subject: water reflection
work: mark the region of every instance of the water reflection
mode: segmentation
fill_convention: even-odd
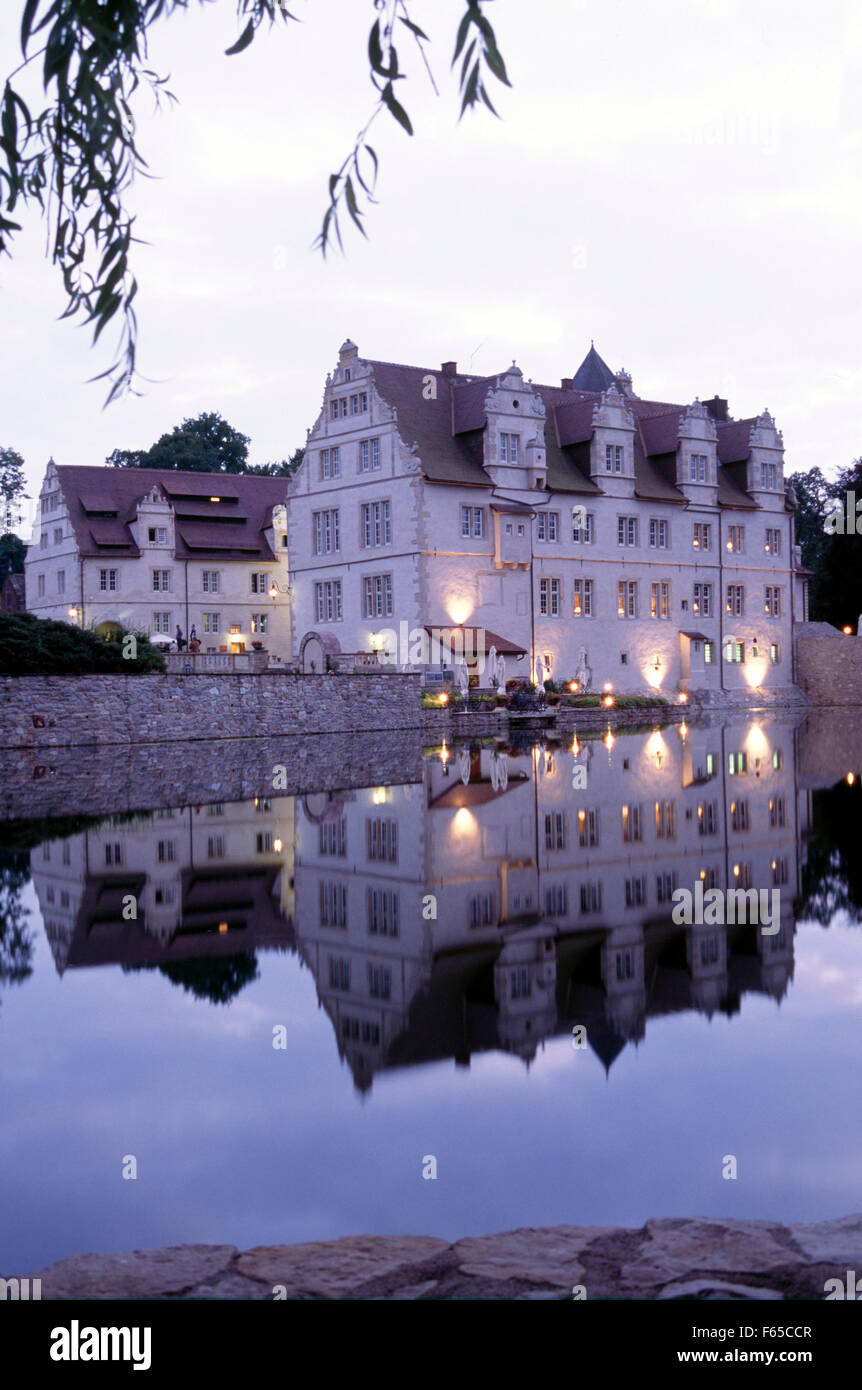
[[[796,724],[766,715],[758,721],[709,723],[609,735],[580,733],[565,742],[458,744],[427,751],[422,783],[194,806],[114,818],[32,847],[29,866],[57,972],[120,964],[127,972],[153,968],[199,999],[225,1005],[255,979],[268,952],[295,952],[314,977],[317,994],[358,1090],[369,1091],[375,1073],[448,1058],[465,1067],[476,1054],[500,1049],[531,1063],[546,1040],[585,1025],[588,1044],[608,1071],[623,1049],[642,1040],[652,1017],[684,1012],[737,1014],[747,993],[782,999],[793,976],[794,914],[812,815],[811,793],[796,784]],[[707,888],[781,888],[780,930],[768,936],[753,926],[673,925],[671,895],[699,881]]]

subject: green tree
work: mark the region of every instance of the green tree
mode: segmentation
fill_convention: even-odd
[[[23,906],[22,893],[29,879],[29,854],[25,852],[2,850],[0,854],[0,985],[21,983],[31,974],[34,939],[28,925],[29,910]]]
[[[0,119],[0,252],[8,252],[20,224],[10,217],[18,203],[38,205],[49,224],[50,255],[61,273],[67,301],[64,315],[93,325],[93,342],[118,314],[123,322],[117,360],[98,376],[111,379],[108,401],[135,386],[137,325],[133,304],[138,287],[130,266],[134,219],[124,201],[131,183],[146,164],[138,145],[132,102],[139,86],[148,87],[158,103],[176,99],[165,89],[165,80],[147,66],[148,32],[157,21],[187,9],[191,0],[22,0],[21,44],[23,59],[5,82]],[[370,125],[385,110],[411,136],[411,120],[394,90],[407,79],[396,46],[396,36],[414,41],[429,75],[427,36],[410,16],[412,0],[374,0],[374,19],[369,33],[367,55],[375,95],[371,112],[351,150],[328,180],[328,198],[317,243],[324,255],[334,239],[341,245],[339,214],[346,212],[364,236],[360,200],[373,201],[379,158],[367,139]],[[485,83],[488,75],[509,86],[506,68],[485,10],[488,0],[468,0],[455,37],[453,65],[460,59],[461,114],[481,102],[494,111]],[[261,25],[294,20],[285,0],[236,0],[243,29],[227,54],[239,54],[250,45]],[[41,62],[41,83],[48,104],[33,114],[12,81]]]
[[[8,530],[19,521],[17,515],[20,502],[29,495],[25,492],[24,459],[16,450],[8,447],[0,447],[0,524]]]
[[[250,475],[271,476],[290,476],[296,472],[300,465],[304,456],[304,448],[300,447],[293,452],[288,459],[277,462],[271,462],[260,465],[249,465],[244,471]]]
[[[160,973],[195,997],[216,1004],[226,1005],[259,976],[255,952],[244,952],[221,958],[206,957],[158,966]]]
[[[839,627],[850,626],[855,634],[862,610],[862,533],[857,529],[848,533],[825,533],[826,543],[817,579],[817,616]],[[829,511],[837,504],[846,510],[846,493],[853,492],[857,500],[862,500],[862,458],[858,458],[849,468],[841,471],[833,487],[833,499]],[[851,504],[851,517],[854,509]]]
[[[107,464],[120,467],[153,468],[237,474],[246,471],[249,437],[243,435],[222,418],[218,412],[204,412],[195,418],[187,418],[170,432],[164,434],[147,451],[115,450],[106,460]]]
[[[795,539],[800,546],[803,564],[813,572],[809,585],[809,615],[812,620],[828,620],[823,610],[820,591],[826,554],[830,539],[824,527],[826,517],[833,507],[837,484],[827,480],[818,466],[806,472],[796,472],[788,478],[798,503],[795,519]]]
[[[0,589],[3,584],[8,573],[23,573],[27,546],[14,533],[8,533],[0,537]]]

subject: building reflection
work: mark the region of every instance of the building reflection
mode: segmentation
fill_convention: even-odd
[[[39,846],[32,852],[32,872],[57,970],[100,964],[159,965],[262,949],[295,949],[314,976],[317,993],[357,1087],[367,1091],[376,1072],[451,1058],[465,1067],[475,1053],[503,1049],[530,1063],[545,1040],[584,1026],[588,1045],[608,1068],[627,1045],[643,1039],[649,1018],[684,1011],[736,1014],[746,993],[782,1000],[793,974],[794,903],[811,819],[810,792],[797,789],[794,719],[765,714],[760,719],[711,721],[602,738],[600,734],[529,746],[455,744],[428,754],[421,783],[158,812]],[[699,882],[706,888],[780,889],[780,930],[769,935],[754,925],[674,925],[672,894]],[[131,894],[139,904],[137,920],[125,920],[122,905]]]

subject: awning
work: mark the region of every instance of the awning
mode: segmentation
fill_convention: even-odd
[[[681,630],[679,635],[694,640],[707,641],[712,640],[705,633],[694,631],[685,631]]]
[[[447,624],[436,626],[425,625],[425,631],[433,638],[437,638],[444,649],[460,655],[462,651],[469,656],[489,652],[491,647],[495,647],[498,655],[515,657],[519,659],[527,655],[527,650],[516,643],[485,628]]]

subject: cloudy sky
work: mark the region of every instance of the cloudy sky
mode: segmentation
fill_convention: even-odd
[[[365,50],[373,0],[291,0],[300,23],[263,32],[241,56],[223,56],[238,31],[232,0],[197,6],[160,22],[152,33],[151,65],[170,76],[180,104],[159,114],[142,105],[138,140],[155,178],[136,185],[138,304],[144,395],[103,408],[105,384],[85,381],[111,363],[110,341],[90,349],[88,330],[55,321],[64,304],[58,273],[44,260],[44,230],[28,221],[12,260],[0,262],[0,442],[24,453],[34,490],[50,454],[60,463],[100,464],[114,447],[147,446],[187,415],[215,409],[250,437],[253,463],[284,457],[303,441],[319,410],[324,379],[347,335],[369,356],[433,367],[450,358],[482,375],[501,370],[514,358],[535,381],[554,382],[574,371],[593,339],[612,368],[626,367],[640,396],[685,402],[719,392],[739,417],[770,408],[783,430],[789,470],[818,465],[830,474],[862,453],[860,340],[862,212],[862,22],[858,5],[777,0],[602,0],[495,0],[490,8],[513,86],[491,90],[502,120],[481,109],[461,121],[449,59],[464,0],[412,0],[411,13],[433,39],[430,57],[441,95],[434,96],[417,53],[400,42],[410,75],[400,94],[416,128],[412,140],[384,113],[372,130],[380,160],[379,205],[368,210],[369,241],[348,232],[345,256],[324,260],[312,248],[325,205],[327,177],[340,163],[372,105]],[[6,71],[15,64],[21,0],[6,0],[0,15],[0,51]]]

